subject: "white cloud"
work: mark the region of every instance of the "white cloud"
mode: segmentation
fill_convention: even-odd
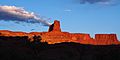
[[[69,12],[73,11],[71,9],[67,9],[63,11]]]
[[[43,24],[48,26],[49,25],[51,24],[47,22],[47,21],[42,19],[38,17],[32,12],[28,12],[24,10],[24,9],[20,7],[10,6],[0,6],[0,20],[9,21],[17,21],[21,22],[34,23],[43,23]]]

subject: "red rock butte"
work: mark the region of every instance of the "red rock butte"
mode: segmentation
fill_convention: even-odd
[[[118,39],[117,38],[116,34],[95,34],[95,38],[91,38],[89,34],[81,33],[76,33],[62,32],[60,26],[60,21],[55,20],[53,24],[49,26],[49,28],[48,32],[32,32],[28,33],[24,32],[14,32],[6,30],[0,30],[0,36],[28,36],[28,37],[31,42],[35,39],[32,38],[35,36],[40,36],[42,40],[39,42],[47,42],[48,44],[52,44],[66,42],[73,42],[83,44],[99,45],[116,45],[120,43]]]

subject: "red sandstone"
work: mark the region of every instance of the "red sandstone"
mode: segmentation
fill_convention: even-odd
[[[33,41],[33,37],[34,35],[41,36],[42,39],[41,42],[48,42],[48,44],[52,44],[66,42],[72,42],[84,44],[99,45],[109,45],[116,44],[114,45],[119,44],[120,44],[120,43],[117,38],[116,34],[97,34],[95,35],[95,39],[91,38],[89,34],[80,33],[76,33],[62,32],[60,26],[60,22],[56,20],[55,19],[54,24],[52,24],[49,28],[48,32],[32,32],[28,33],[22,32],[14,32],[6,30],[0,30],[0,36],[28,36],[30,41]]]

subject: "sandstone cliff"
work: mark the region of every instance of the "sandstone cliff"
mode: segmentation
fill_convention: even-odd
[[[117,38],[116,34],[97,34],[96,33],[95,38],[91,38],[89,34],[80,33],[76,33],[62,32],[60,26],[60,22],[56,20],[55,20],[53,24],[50,26],[49,25],[49,29],[48,32],[32,32],[28,33],[22,32],[14,32],[6,30],[0,30],[0,36],[15,36],[13,37],[18,36],[28,36],[28,40],[32,41],[30,42],[34,41],[33,37],[36,36],[40,36],[42,40],[39,42],[48,42],[48,44],[52,44],[66,42],[74,42],[84,44],[99,45],[108,45],[119,44],[120,43]]]

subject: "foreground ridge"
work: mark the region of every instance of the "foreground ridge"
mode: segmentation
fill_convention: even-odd
[[[40,42],[47,42],[48,44],[52,44],[66,42],[72,42],[84,44],[99,45],[116,45],[120,44],[120,43],[117,38],[117,35],[115,34],[95,34],[95,38],[91,38],[89,34],[81,33],[76,33],[62,32],[60,26],[60,21],[56,20],[55,20],[53,24],[49,26],[48,32],[32,32],[28,33],[24,32],[14,32],[6,30],[0,30],[0,36],[5,36],[6,37],[10,36],[15,37],[20,36],[18,37],[22,36],[26,36],[29,38],[27,39],[31,41],[31,42],[35,40],[36,39],[40,39]]]

